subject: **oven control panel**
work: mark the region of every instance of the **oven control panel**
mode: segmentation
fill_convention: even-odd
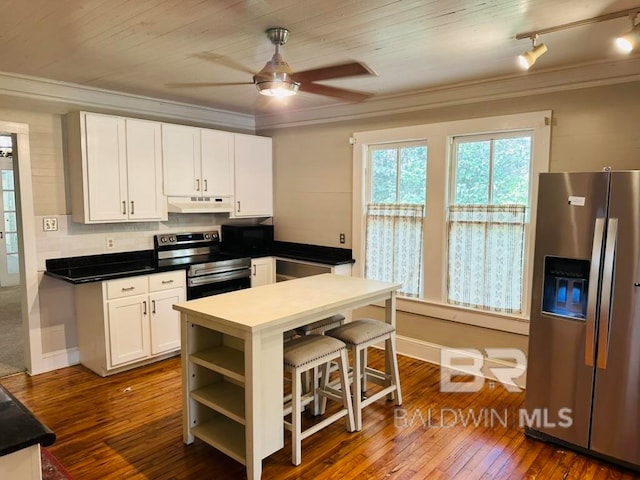
[[[185,245],[219,243],[219,231],[212,231],[210,232],[186,233],[179,233],[177,234],[173,233],[158,235],[154,236],[155,247]]]

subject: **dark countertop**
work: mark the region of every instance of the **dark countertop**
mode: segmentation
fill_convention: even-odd
[[[177,263],[170,265],[158,266],[152,249],[140,251],[50,259],[46,260],[46,275],[74,284],[78,284],[101,281],[173,270],[186,269],[188,265]],[[255,258],[270,256],[274,256],[330,265],[353,263],[352,251],[349,249],[276,241],[271,248],[261,251],[251,251],[223,250],[224,253]]]
[[[276,241],[273,246],[271,255],[276,256],[325,264],[337,265],[356,262],[352,257],[352,250],[348,249],[296,243]]]
[[[0,457],[37,444],[44,446],[52,445],[55,441],[56,437],[54,433],[37,419],[31,412],[0,384]]]
[[[125,252],[120,253],[72,257],[46,260],[46,269],[45,274],[75,284],[93,282],[158,272],[153,250]]]

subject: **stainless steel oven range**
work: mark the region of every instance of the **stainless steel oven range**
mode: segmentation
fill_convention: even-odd
[[[159,269],[174,269],[187,267],[187,299],[190,300],[250,287],[250,273],[251,259],[240,255],[220,253],[220,237],[217,231],[210,232],[161,234],[154,236],[154,246],[157,264]]]

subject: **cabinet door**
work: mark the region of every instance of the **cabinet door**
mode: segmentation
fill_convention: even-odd
[[[127,202],[125,130],[125,122],[123,118],[105,115],[91,114],[84,114],[84,129],[83,133],[86,147],[85,157],[86,165],[86,178],[83,187],[85,191],[85,204],[89,213],[87,222],[122,221],[127,220],[126,200]]]
[[[272,142],[270,138],[249,135],[235,134],[234,141],[235,208],[234,209],[234,217],[246,217],[273,216],[272,153]]]
[[[157,220],[166,219],[166,203],[162,194],[162,168],[161,135],[160,123],[141,120],[126,119],[126,137],[128,193],[127,209],[130,220]]]
[[[263,258],[252,259],[251,272],[251,287],[255,287],[270,284],[275,282],[275,269],[274,267],[275,261],[273,257],[265,257]]]
[[[164,183],[164,194],[175,196],[195,196],[202,195],[200,139],[200,129],[193,127],[170,124],[162,124],[162,148]]]
[[[148,297],[146,295],[127,297],[107,302],[108,306],[109,347],[111,360],[109,366],[114,367],[134,361],[143,359],[149,356],[149,306]]]
[[[151,348],[151,354],[153,355],[173,350],[180,348],[180,317],[178,311],[173,310],[173,305],[185,300],[184,288],[161,291],[150,295],[151,315],[150,326]]]
[[[232,168],[233,154],[233,134],[229,132],[205,129],[201,129],[201,157],[203,192],[203,196],[231,196],[233,188],[233,172]]]

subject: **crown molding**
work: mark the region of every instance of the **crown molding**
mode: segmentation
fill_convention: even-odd
[[[290,110],[256,115],[256,130],[274,129],[344,121],[375,117],[484,101],[492,101],[548,93],[636,81],[640,80],[640,55],[623,60],[589,63],[560,68],[535,71],[486,80],[469,82],[423,90],[406,94],[373,98],[362,103],[320,107],[301,110]]]
[[[146,118],[154,118],[199,125],[226,128],[253,133],[255,129],[255,116],[230,111],[154,98],[101,89],[36,77],[4,72],[0,72],[0,95],[3,99],[2,104],[4,108],[21,107],[44,109],[49,112],[63,114],[73,110],[81,109],[114,114],[135,115]]]
[[[257,130],[285,128],[369,118],[485,101],[492,101],[532,95],[638,81],[640,80],[640,56],[636,55],[623,60],[597,62],[553,69],[539,70],[491,79],[432,88],[410,93],[375,97],[362,103],[327,106],[252,115],[156,98],[135,95],[46,79],[4,72],[0,72],[0,98],[4,108],[32,108],[61,114],[80,109],[184,123],[253,133]]]

